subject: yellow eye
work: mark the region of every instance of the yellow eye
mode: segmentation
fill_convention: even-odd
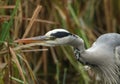
[[[52,37],[51,35],[50,40],[55,40],[57,38],[53,36]]]
[[[48,36],[50,37],[45,38],[45,40],[55,40],[57,38],[53,36]]]

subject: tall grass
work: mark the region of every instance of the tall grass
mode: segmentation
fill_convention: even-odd
[[[97,77],[87,74],[91,72],[92,71],[85,71],[84,66],[79,63],[78,63],[74,57],[73,51],[71,47],[67,46],[55,47],[43,47],[44,45],[38,43],[34,44],[26,44],[28,45],[18,44],[14,43],[14,40],[21,38],[23,38],[41,35],[45,34],[48,31],[52,29],[59,28],[63,28],[68,30],[73,33],[78,35],[82,38],[84,39],[86,49],[87,48],[91,47],[90,46],[95,40],[98,36],[104,33],[111,32],[118,32],[119,34],[120,30],[119,25],[120,25],[119,16],[120,9],[119,5],[119,1],[115,0],[98,0],[100,1],[92,0],[52,0],[54,1],[46,0],[15,0],[17,1],[11,0],[0,0],[0,75],[0,84],[54,84],[52,83],[59,84],[97,84],[97,80],[95,78]]]

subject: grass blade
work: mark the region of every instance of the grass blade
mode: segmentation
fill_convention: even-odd
[[[17,12],[17,11],[19,4],[19,0],[17,0],[16,3],[16,5],[11,15],[9,22],[7,22],[5,21],[2,26],[2,31],[0,35],[0,42],[1,40],[0,45],[1,45],[3,40],[4,42],[7,38],[8,37],[11,26],[12,26],[14,17]]]

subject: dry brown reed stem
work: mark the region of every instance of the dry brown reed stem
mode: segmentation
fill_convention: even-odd
[[[16,13],[16,14],[13,18],[14,20],[14,33],[13,31],[14,34],[13,39],[19,38],[18,37],[20,33],[19,33],[21,29],[22,21],[23,23],[22,18],[23,15],[22,4],[20,3],[19,2],[18,13]],[[15,16],[16,18],[15,20],[14,18]]]
[[[104,8],[106,9],[104,9],[106,21],[107,32],[113,32],[114,30],[113,31],[114,27],[113,29],[113,23],[112,18],[113,20],[112,15],[112,1],[110,0],[104,0]]]
[[[25,84],[26,84],[26,80],[22,70],[22,67],[20,65],[16,55],[14,51],[11,47],[9,47],[11,55],[13,59],[13,60],[17,66],[17,67],[22,78]]]
[[[23,50],[20,52],[31,52],[42,51],[47,51],[49,49],[32,49],[30,50]]]
[[[48,65],[47,67],[47,56],[46,52],[43,52],[43,67],[45,79],[46,79],[47,75],[47,71],[48,73],[47,69]]]
[[[24,48],[28,48],[32,46],[42,46],[40,45],[45,46],[47,46],[43,43],[32,43],[24,45],[23,45],[13,48],[11,48],[15,51],[20,50]],[[8,50],[4,50],[0,52],[0,54],[4,54],[8,52]],[[39,51],[46,51],[48,49],[39,49]],[[34,51],[35,51],[35,50],[34,49]]]
[[[37,61],[37,63],[33,71],[35,73],[37,73],[38,70],[39,72],[39,70],[42,65],[43,59],[42,61],[43,56],[42,55],[39,59],[39,61]]]
[[[24,34],[22,38],[25,38],[27,36],[31,29],[33,24],[35,21],[35,20],[37,17],[42,7],[43,6],[38,5],[34,12],[32,17],[28,25]]]
[[[38,22],[50,24],[58,24],[58,23],[46,20],[39,19],[35,19],[35,22]],[[9,20],[10,18],[10,16],[4,15],[0,15],[0,19]],[[22,20],[25,20],[30,21],[32,19],[30,18],[24,18],[23,16]],[[18,19],[18,17],[14,17],[14,19]]]
[[[37,84],[37,81],[35,76],[27,60],[26,56],[23,56],[22,60],[23,60],[26,66],[27,71],[29,75],[34,82],[34,84]]]
[[[0,6],[0,9],[14,9],[15,7],[15,5],[10,5],[12,6]]]
[[[52,47],[50,48],[53,59],[54,63],[57,64],[58,62],[58,60],[53,48]]]

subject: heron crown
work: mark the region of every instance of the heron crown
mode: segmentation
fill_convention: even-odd
[[[53,36],[57,38],[62,38],[67,36],[72,35],[71,33],[66,30],[62,29],[54,29],[54,30],[47,32],[45,35],[49,36]]]

